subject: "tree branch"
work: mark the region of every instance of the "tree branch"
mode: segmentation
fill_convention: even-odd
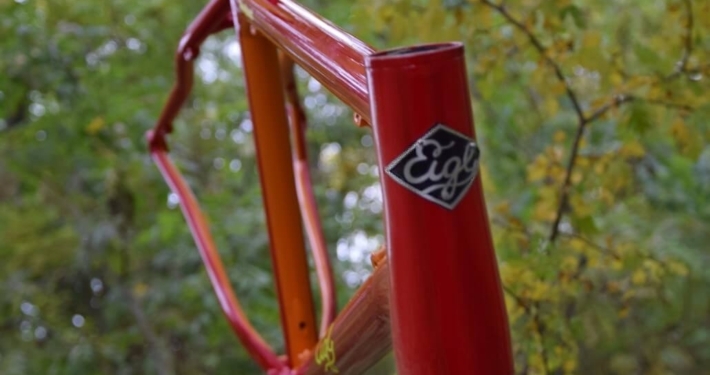
[[[613,249],[607,248],[600,245],[581,235],[574,233],[563,233],[562,235],[571,239],[575,239],[579,240],[583,242],[587,245],[596,250],[602,254],[613,258],[618,260],[621,257]]]
[[[675,68],[674,71],[667,75],[664,79],[666,82],[677,78],[682,75],[688,76],[697,73],[710,66],[710,63],[704,67],[700,67],[694,70],[688,69],[688,63],[694,48],[693,43],[692,36],[694,25],[694,15],[691,0],[683,0],[686,7],[686,26],[683,38],[683,50],[682,55]]]
[[[615,107],[618,107],[623,104],[635,101],[638,102],[645,102],[651,104],[662,106],[673,109],[688,111],[692,111],[696,109],[689,105],[656,99],[641,98],[633,95],[627,95],[624,94],[620,95],[616,95],[613,100],[594,111],[587,118],[587,122],[591,123],[598,119],[611,109]]]
[[[520,307],[522,307],[526,314],[530,314],[531,313],[529,304],[519,296],[513,292],[510,288],[504,285],[502,287],[505,292],[513,298]]]
[[[630,94],[623,94],[621,95],[616,95],[612,101],[598,109],[587,117],[582,113],[578,112],[579,122],[568,163],[565,176],[560,195],[560,200],[554,221],[548,238],[550,242],[554,242],[559,234],[559,226],[568,204],[571,177],[575,166],[579,150],[579,145],[588,124],[595,121],[601,117],[612,108],[617,107],[622,104],[642,100],[648,103],[662,105],[671,108],[686,110],[692,110],[692,107],[685,105],[653,99],[645,99],[636,97]],[[682,75],[687,75],[692,74],[688,67],[688,62],[693,50],[692,32],[694,21],[692,5],[690,0],[684,0],[687,11],[687,21],[686,30],[684,38],[684,48],[683,55],[677,66],[676,70],[665,78],[666,81],[674,79]]]
[[[495,10],[509,22],[512,24],[527,36],[533,46],[543,58],[547,64],[551,66],[558,80],[564,84],[566,94],[570,100],[580,123],[584,122],[584,114],[576,94],[571,87],[564,74],[560,65],[547,54],[547,49],[543,46],[541,42],[533,32],[519,20],[512,16],[502,4],[496,4],[489,0],[482,0],[482,3]]]
[[[549,237],[549,242],[554,242],[559,234],[559,226],[562,218],[567,207],[572,174],[578,157],[580,144],[586,129],[587,121],[583,119],[578,125],[567,166],[560,194],[560,199]]]
[[[678,65],[677,71],[681,72],[686,72],[688,63],[693,50],[693,42],[692,37],[694,25],[694,18],[692,5],[691,0],[683,0],[686,7],[687,15],[685,34],[683,39],[684,45],[683,55]]]
[[[490,0],[481,0],[481,3],[495,10],[508,22],[527,36],[530,42],[542,57],[552,68],[557,79],[564,84],[566,94],[573,106],[577,119],[577,130],[572,144],[569,158],[567,163],[565,175],[560,191],[560,199],[548,240],[553,243],[558,236],[560,222],[567,208],[571,184],[571,177],[577,162],[581,141],[585,133],[588,124],[597,120],[613,108],[634,101],[643,101],[651,104],[655,104],[682,110],[692,110],[693,108],[687,105],[660,100],[640,98],[629,94],[623,94],[615,95],[613,99],[587,116],[582,108],[577,95],[570,85],[562,70],[561,65],[550,56],[540,40],[524,23],[514,17],[503,4],[497,4]],[[707,67],[703,66],[692,70],[688,69],[689,60],[693,50],[692,32],[694,25],[694,18],[691,0],[683,0],[687,10],[687,18],[686,31],[684,37],[684,51],[675,71],[667,76],[665,80],[673,79],[681,75],[688,75],[703,71]]]
[[[559,224],[566,208],[572,172],[575,165],[582,137],[583,137],[588,121],[585,116],[576,94],[570,85],[564,74],[560,65],[548,55],[547,50],[542,44],[538,37],[525,25],[519,20],[512,16],[502,4],[496,4],[489,0],[481,0],[483,4],[495,10],[509,22],[526,35],[533,46],[543,58],[547,64],[551,66],[557,79],[564,84],[566,94],[572,104],[578,120],[577,132],[575,136],[569,161],[568,160],[567,170],[561,191],[561,199],[551,233],[549,237],[550,241],[554,241],[557,236]]]
[[[688,111],[692,111],[694,108],[688,105],[664,101],[662,100],[641,98],[636,96],[623,94],[614,96],[612,101],[599,108],[589,115],[584,117],[584,121],[579,124],[573,143],[569,160],[566,168],[564,181],[561,190],[559,203],[548,240],[553,243],[557,238],[559,234],[559,226],[562,218],[567,207],[572,174],[576,165],[580,145],[586,129],[587,125],[597,120],[610,110],[623,104],[635,101],[664,106],[670,108]]]
[[[614,96],[613,100],[594,111],[588,118],[588,121],[591,122],[595,121],[601,117],[611,109],[625,103],[630,102],[637,99],[636,97],[629,95],[625,95],[621,94],[623,95],[618,95]]]

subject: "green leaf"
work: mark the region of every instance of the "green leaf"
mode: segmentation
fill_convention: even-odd
[[[573,226],[581,233],[587,235],[591,235],[599,233],[599,229],[595,222],[594,218],[591,216],[586,216],[579,218],[572,218]]]
[[[579,7],[575,5],[570,5],[560,10],[560,18],[564,20],[568,15],[572,18],[576,26],[581,29],[585,29],[587,27],[587,23],[583,13]]]
[[[628,124],[630,129],[637,135],[642,135],[648,131],[652,127],[651,116],[649,110],[648,105],[644,103],[637,103],[639,102],[629,105]]]

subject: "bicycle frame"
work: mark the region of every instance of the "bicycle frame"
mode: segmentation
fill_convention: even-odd
[[[394,347],[399,374],[513,374],[508,325],[477,165],[478,159],[462,46],[457,43],[435,44],[378,52],[291,0],[212,0],[192,23],[181,40],[176,57],[177,82],[154,129],[147,136],[151,155],[173,192],[179,196],[181,208],[197,244],[222,309],[244,347],[268,374],[360,374]],[[197,201],[168,156],[165,136],[173,130],[171,125],[192,86],[194,60],[205,37],[234,25],[240,40],[268,228],[287,357],[279,358],[250,325],[232,290]],[[305,116],[300,106],[291,69],[294,61],[354,110],[357,125],[371,126],[376,145],[384,203],[387,257],[376,262],[373,274],[336,318],[333,280],[311,187],[305,150]],[[302,227],[311,245],[323,301],[320,330],[316,329]]]

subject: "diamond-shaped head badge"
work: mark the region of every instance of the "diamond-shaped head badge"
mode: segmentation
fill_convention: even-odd
[[[478,173],[480,150],[474,141],[468,137],[442,124],[437,124],[388,165],[386,169],[387,174],[400,184],[423,198],[438,204],[448,209],[453,210],[470,188]]]

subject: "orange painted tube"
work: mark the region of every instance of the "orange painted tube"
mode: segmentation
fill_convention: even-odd
[[[293,69],[295,62],[282,53],[280,59],[281,70],[290,122],[290,130],[293,147],[292,156],[299,202],[307,236],[317,273],[321,299],[321,318],[319,332],[321,338],[336,317],[336,294],[333,273],[324,236],[314,192],[309,168],[305,137],[307,121],[305,112],[301,106]]]
[[[282,81],[276,47],[266,38],[253,30],[243,16],[239,15],[239,37],[241,44],[245,75],[255,140],[264,207],[266,211],[273,267],[280,308],[280,313],[290,366],[298,366],[304,353],[317,343],[317,333],[301,217],[291,161],[291,147]]]

